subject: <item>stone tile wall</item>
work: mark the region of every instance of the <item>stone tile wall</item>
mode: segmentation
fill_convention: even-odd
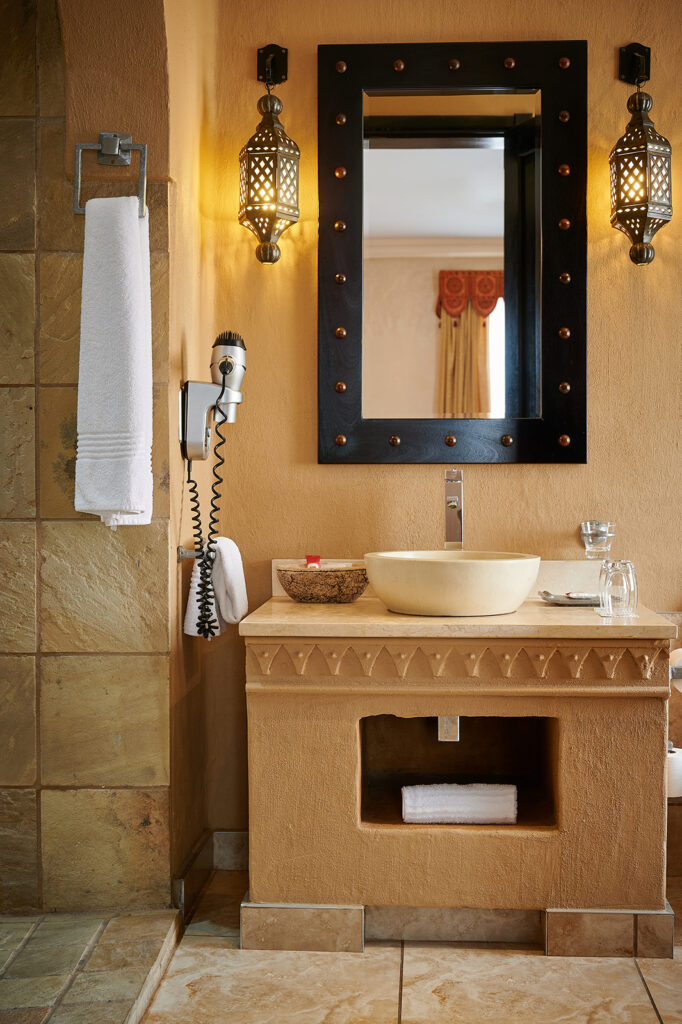
[[[72,186],[64,174],[64,68],[55,0],[0,0],[0,150],[3,154],[0,205],[0,655],[0,911],[168,905],[170,885],[169,838],[169,666],[168,335],[168,185],[151,184],[148,197],[151,227],[154,346],[154,521],[150,526],[121,528],[115,534],[73,508],[81,276],[84,218],[72,215]],[[83,198],[135,192],[135,182],[114,178],[83,189]]]

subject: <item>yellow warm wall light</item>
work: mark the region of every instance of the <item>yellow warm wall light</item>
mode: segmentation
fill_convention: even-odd
[[[657,132],[649,115],[654,101],[648,93],[639,91],[641,84],[649,80],[650,48],[634,43],[620,49],[619,78],[637,86],[637,91],[628,98],[627,106],[632,116],[624,134],[614,146],[609,157],[611,188],[611,225],[627,235],[632,244],[629,252],[631,260],[638,265],[646,265],[654,259],[655,251],[651,241],[657,230],[672,218],[671,183],[671,146],[667,139]]]
[[[279,119],[283,108],[280,99],[271,94],[272,87],[286,80],[288,51],[284,48],[272,44],[258,50],[258,79],[266,84],[267,94],[259,99],[257,107],[262,119],[255,132],[240,152],[240,195],[239,222],[253,232],[259,241],[255,254],[261,263],[273,264],[279,260],[281,252],[277,243],[282,233],[298,220],[298,175],[300,151],[295,142],[288,137]]]

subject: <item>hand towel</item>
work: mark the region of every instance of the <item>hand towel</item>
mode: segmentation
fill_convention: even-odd
[[[227,623],[237,624],[248,613],[248,602],[242,560],[239,550],[235,542],[228,538],[218,537],[216,543],[212,579],[214,592],[213,613],[218,622],[218,635],[224,632]],[[184,631],[187,635],[198,636],[197,622],[199,611],[200,564],[197,559],[193,568],[184,622]]]
[[[234,541],[228,538],[218,537],[216,544],[216,556],[213,569],[213,585],[219,611],[225,623],[237,624],[248,612],[248,603],[242,559],[239,549]]]
[[[148,215],[140,219],[137,197],[97,198],[86,202],[78,398],[75,510],[96,514],[113,529],[122,524],[149,524],[152,514],[152,378],[149,228]]]
[[[449,784],[419,785],[402,787],[403,821],[407,823],[484,824],[514,824],[517,820],[517,787],[513,785],[476,783],[467,785]]]

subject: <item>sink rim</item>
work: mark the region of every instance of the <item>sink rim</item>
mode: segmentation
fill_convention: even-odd
[[[437,563],[480,564],[508,563],[516,561],[542,559],[540,555],[518,552],[490,551],[473,551],[457,549],[432,549],[434,550],[377,551],[365,553],[364,558],[379,558],[385,561],[406,562],[413,563],[421,559],[425,562]]]

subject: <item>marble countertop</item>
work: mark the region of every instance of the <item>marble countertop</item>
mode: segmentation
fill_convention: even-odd
[[[667,639],[677,636],[676,625],[640,604],[636,619],[604,619],[592,608],[568,608],[548,605],[537,597],[530,598],[513,614],[472,617],[427,617],[399,614],[388,611],[378,597],[366,596],[351,604],[299,604],[286,597],[272,597],[240,623],[240,634],[244,636],[377,637],[499,637],[596,639],[607,640],[630,639]]]

